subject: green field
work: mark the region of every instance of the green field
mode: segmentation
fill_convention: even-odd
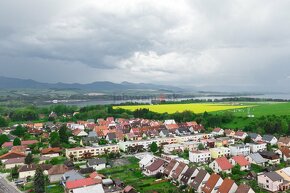
[[[139,109],[145,108],[150,110],[151,111],[159,113],[167,113],[171,114],[177,112],[182,112],[187,110],[198,114],[200,113],[204,113],[205,111],[210,112],[214,112],[228,110],[236,109],[240,109],[244,108],[251,107],[251,105],[234,105],[222,103],[195,103],[193,104],[170,104],[150,105],[143,105],[123,106],[114,106],[114,109],[120,108],[132,111]]]

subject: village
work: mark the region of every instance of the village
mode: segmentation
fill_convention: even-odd
[[[280,192],[290,190],[290,168],[288,164],[290,159],[290,137],[257,134],[220,128],[206,128],[194,121],[182,123],[177,123],[173,120],[162,121],[134,118],[128,119],[109,117],[105,119],[101,119],[62,123],[53,122],[39,123],[25,123],[1,129],[1,134],[8,136],[9,140],[3,143],[1,149],[1,170],[7,183],[21,191],[28,192],[32,187],[32,181],[38,167],[47,178],[47,192],[65,192],[69,193],[96,192],[100,193],[109,192],[131,193],[138,192],[151,192],[145,187],[149,187],[156,192],[182,192],[227,193]],[[65,129],[68,134],[68,147],[63,147],[53,140],[58,138],[51,136]],[[14,135],[20,128],[25,128],[30,139],[20,138]]]

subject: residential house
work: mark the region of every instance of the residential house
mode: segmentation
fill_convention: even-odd
[[[202,188],[204,185],[208,180],[210,176],[210,174],[206,171],[202,169],[200,169],[197,175],[190,184],[190,188],[191,187],[197,192],[202,192]]]
[[[209,166],[214,172],[218,173],[223,172],[228,174],[231,173],[231,169],[234,167],[232,165],[226,157],[222,157],[215,159],[211,164],[210,162]]]
[[[61,150],[62,152],[61,148],[57,147],[53,148],[45,148],[41,150],[42,157],[43,156],[49,157],[53,158],[51,157],[56,157],[60,156]]]
[[[230,149],[225,147],[222,147],[218,148],[210,148],[209,150],[211,154],[211,158],[215,159],[221,157],[229,157],[231,155],[230,150]]]
[[[220,187],[223,182],[223,179],[219,176],[221,175],[216,174],[212,174],[202,189],[203,193],[216,193],[217,191]]]
[[[72,131],[72,134],[77,137],[84,137],[88,136],[88,133],[83,130],[79,129],[76,129]]]
[[[106,140],[110,142],[117,141],[117,138],[116,133],[112,133],[114,132],[110,133],[107,133]]]
[[[21,179],[29,177],[33,177],[35,175],[36,169],[36,168],[40,166],[44,172],[46,172],[53,166],[50,164],[31,164],[29,165],[24,165],[20,167],[18,171],[19,173],[19,178]]]
[[[26,146],[26,147],[30,145],[38,143],[38,141],[36,140],[23,140],[25,141],[21,141],[21,145]],[[13,142],[5,142],[4,144],[3,142],[2,148],[6,148],[11,149],[13,146]]]
[[[254,133],[248,133],[248,136],[253,140],[251,141],[257,142],[262,141],[262,136],[260,134]]]
[[[171,119],[173,120],[166,120],[164,121],[164,125],[167,125],[176,124],[175,120]]]
[[[280,186],[283,184],[283,180],[282,176],[281,176],[275,172],[268,172],[257,176],[258,184],[258,185],[264,189],[265,189],[271,192],[278,192],[280,190]]]
[[[111,144],[109,145],[104,145],[89,147],[81,147],[66,149],[65,152],[66,157],[70,159],[81,159],[88,158],[94,156],[101,155],[107,153],[115,153],[119,152],[119,146],[115,144]]]
[[[235,143],[235,139],[228,137],[220,137],[216,139],[215,146],[217,147],[221,147],[225,146],[226,147],[232,145],[236,144]]]
[[[233,165],[234,165],[238,164],[240,167],[241,172],[242,171],[251,169],[250,168],[251,164],[245,157],[246,156],[240,155],[236,156],[235,156],[230,159],[230,163]]]
[[[100,190],[104,192],[103,188],[101,188],[101,186],[102,180],[98,179],[86,178],[82,179],[80,179],[71,181],[67,181],[65,184],[65,188],[66,192],[71,193],[83,192],[86,191],[86,192],[90,190],[88,189],[93,189],[93,190],[97,189],[98,191]],[[94,188],[95,187],[97,188]],[[80,189],[82,190],[79,190]]]
[[[162,173],[164,169],[164,167],[166,167],[167,162],[164,161],[164,160],[157,158],[157,159],[153,161],[153,163],[146,167],[144,173],[147,176],[153,176],[157,174],[158,173]]]
[[[221,185],[218,189],[217,193],[235,193],[238,188],[237,184],[232,179],[226,178],[225,178],[222,183]]]
[[[185,127],[181,127],[177,129],[176,128],[175,134],[180,136],[185,135],[190,135],[191,133],[189,129]]]
[[[182,177],[181,175],[186,172],[187,168],[188,170],[188,165],[184,164],[186,163],[180,162],[179,162],[178,166],[172,171],[171,176],[175,181],[180,181],[178,180]]]
[[[211,159],[211,155],[210,151],[206,150],[202,150],[200,151],[193,151],[189,152],[189,160],[194,163],[205,163],[210,161]]]
[[[14,152],[9,151],[11,152],[9,152],[5,154],[0,156],[0,159],[2,163],[3,163],[8,160],[11,159],[18,158],[22,158],[26,157],[26,154],[22,153]]]
[[[269,151],[265,151],[263,152],[259,152],[260,155],[268,161],[268,163],[273,165],[276,164],[280,164],[280,158],[279,154]]]
[[[213,136],[220,136],[224,135],[224,129],[220,128],[214,128],[212,132]]]
[[[247,137],[247,133],[242,131],[238,131],[234,133],[236,134],[233,136],[234,138],[239,140],[243,140]]]
[[[267,150],[267,143],[259,142],[261,143],[247,143],[247,145],[249,145],[251,153],[253,153],[265,151]]]
[[[184,185],[188,185],[192,182],[199,172],[199,170],[195,167],[193,168],[189,168],[182,174],[180,179],[180,183]]]
[[[246,156],[250,154],[250,147],[249,145],[239,144],[238,145],[230,146],[229,147],[231,151],[231,155],[234,156],[238,155],[242,155]]]
[[[62,183],[65,187],[65,183],[69,181],[75,181],[80,179],[84,179],[86,177],[83,177],[80,173],[75,170],[72,170],[65,172],[62,177],[62,179],[61,177]]]
[[[284,147],[290,147],[290,137],[286,136],[287,137],[280,137],[277,143],[277,144],[279,148]]]
[[[224,132],[227,137],[233,137],[235,135],[235,131],[228,129],[227,128]]]
[[[139,162],[139,167],[143,169],[144,169],[151,164],[152,164],[155,159],[155,156],[151,155],[152,154],[148,154],[142,158]]]
[[[237,188],[236,193],[255,193],[251,187],[245,184],[241,184],[238,186],[238,190]]]
[[[184,150],[184,149],[183,145],[179,144],[166,144],[168,145],[163,145],[163,149],[164,153],[168,153],[169,154],[173,152],[183,152]]]
[[[249,155],[245,158],[252,164],[255,164],[261,166],[265,166],[265,165],[268,161],[264,158],[258,153],[254,153]]]
[[[87,185],[80,188],[80,187],[73,189],[73,193],[92,193],[90,192],[99,193],[105,193],[105,191],[102,185],[103,184],[96,184],[88,186]]]
[[[65,175],[63,174],[69,171],[69,168],[66,166],[62,164],[58,165],[53,165],[47,172],[50,183],[53,183],[58,182],[62,180],[62,176]]]
[[[263,141],[271,145],[273,145],[277,144],[278,141],[276,137],[272,135],[264,135],[262,139],[262,141]]]
[[[87,160],[87,167],[91,167],[95,170],[97,170],[95,171],[101,170],[106,168],[106,162],[107,162],[105,158],[93,158],[95,159],[91,159]]]
[[[274,152],[277,153],[278,153],[280,157],[283,161],[290,161],[290,148],[288,147],[279,147],[281,148]]]
[[[165,138],[163,137],[168,137],[169,135],[169,131],[167,129],[163,129],[159,132],[159,136]]]
[[[18,158],[14,158],[8,159],[3,162],[3,164],[6,170],[7,169],[11,169],[15,167],[16,165],[17,167],[25,165],[24,161],[25,159],[25,157],[20,157]]]
[[[179,163],[177,160],[173,159],[169,162],[169,163],[164,169],[163,173],[165,176],[170,178],[171,177],[172,177],[173,170],[174,172],[177,167],[178,167]]]

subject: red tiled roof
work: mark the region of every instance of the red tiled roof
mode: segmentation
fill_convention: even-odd
[[[178,179],[179,177],[179,176],[184,169],[187,165],[185,163],[181,162],[179,164],[173,173],[172,176],[174,179]]]
[[[43,154],[56,153],[60,153],[61,151],[62,150],[58,147],[54,147],[56,148],[45,148],[41,150],[42,155]]]
[[[222,170],[227,170],[232,169],[233,166],[231,164],[226,157],[222,157],[218,158],[215,160],[219,166]]]
[[[216,132],[220,132],[221,130],[221,128],[214,128],[213,131]]]
[[[15,152],[9,152],[5,154],[1,156],[0,155],[0,160],[5,159],[9,159],[16,158],[25,157],[27,156],[23,153]]]
[[[97,179],[87,178],[83,178],[85,179],[81,179],[72,181],[67,181],[66,184],[66,188],[69,189],[74,189],[83,187],[88,186],[97,185],[95,184],[100,184],[101,182],[101,180]]]
[[[243,136],[245,133],[246,132],[238,131],[234,134],[237,136]]]
[[[95,178],[99,177],[100,179],[105,178],[105,176],[96,172],[94,172],[90,174],[89,177],[91,178]]]
[[[219,188],[217,192],[218,193],[229,193],[229,191],[230,191],[232,187],[235,182],[232,180],[228,178],[225,178],[223,182]]]
[[[221,177],[217,174],[212,174],[208,180],[205,185],[202,189],[204,193],[211,193],[212,191],[215,187],[218,181]]]
[[[236,156],[235,155],[232,159],[238,164],[241,166],[245,166],[250,165],[250,162],[246,160],[246,158],[244,156],[240,155]]]
[[[147,166],[147,169],[152,172],[156,171],[157,170],[162,166],[164,166],[162,165],[166,162],[165,161],[160,159],[156,159],[151,165]]]

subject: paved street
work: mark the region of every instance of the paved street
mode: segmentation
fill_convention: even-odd
[[[0,177],[0,193],[20,193],[20,191],[15,189],[12,185],[10,185],[1,175]]]

